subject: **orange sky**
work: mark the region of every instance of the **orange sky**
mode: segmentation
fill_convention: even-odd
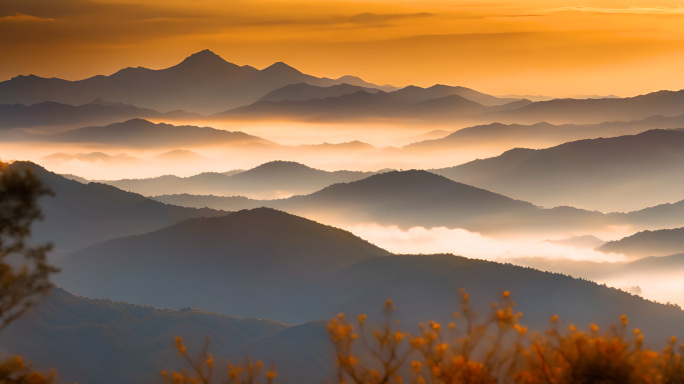
[[[306,73],[330,77],[352,74],[378,84],[430,86],[435,83],[467,86],[490,93],[546,94],[550,95],[605,94],[632,95],[662,89],[684,89],[684,1],[645,1],[609,0],[584,2],[553,0],[489,1],[429,0],[420,1],[242,0],[1,0],[0,6],[0,81],[23,73],[77,79],[99,74],[108,74],[127,66],[163,68],[176,64],[191,53],[208,48],[232,62],[262,68],[276,61],[284,61]]]

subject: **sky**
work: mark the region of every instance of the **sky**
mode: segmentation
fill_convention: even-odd
[[[76,80],[99,74],[110,74],[124,67],[137,66],[159,69],[174,65],[194,52],[208,48],[232,63],[262,68],[281,60],[308,74],[331,77],[355,75],[377,84],[429,86],[436,83],[467,86],[489,93],[562,96],[615,94],[621,96],[641,94],[661,89],[684,89],[684,77],[680,73],[684,59],[684,1],[630,1],[624,0],[578,1],[544,0],[497,1],[425,0],[364,1],[298,0],[1,0],[0,5],[0,81],[27,74]]]

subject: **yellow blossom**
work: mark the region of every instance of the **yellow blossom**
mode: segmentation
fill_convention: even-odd
[[[626,315],[621,315],[620,318],[621,324],[624,326],[628,325],[628,319]]]
[[[398,343],[402,341],[404,337],[404,334],[398,331],[397,331],[394,336],[395,336],[395,341]]]

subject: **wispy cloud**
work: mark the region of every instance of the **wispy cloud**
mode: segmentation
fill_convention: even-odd
[[[426,12],[422,12],[420,13],[390,14],[362,13],[338,19],[340,21],[346,21],[358,24],[383,24],[406,19],[424,18],[434,16],[433,14]]]
[[[680,6],[676,7],[639,7],[617,8],[600,7],[580,6],[574,6],[570,7],[563,7],[550,9],[546,10],[546,13],[564,12],[581,12],[607,14],[640,14],[673,15],[684,15],[684,7]]]
[[[52,18],[39,17],[31,15],[18,12],[17,14],[0,17],[0,23],[5,22],[14,22],[12,23],[21,22],[54,22],[56,19]]]

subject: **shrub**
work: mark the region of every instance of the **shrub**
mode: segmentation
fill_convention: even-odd
[[[436,322],[421,323],[419,335],[413,336],[402,331],[389,320],[394,309],[390,300],[385,304],[385,325],[373,332],[373,341],[367,339],[366,315],[358,316],[358,333],[342,313],[328,323],[328,333],[335,347],[338,383],[370,384],[401,383],[408,381],[417,384],[492,384],[496,383],[541,384],[601,383],[608,384],[684,383],[683,345],[678,347],[674,336],[661,353],[643,348],[643,335],[637,328],[631,333],[627,332],[628,318],[622,315],[619,324],[602,333],[597,325],[592,324],[586,333],[571,325],[566,332],[560,330],[557,316],[551,317],[549,330],[542,334],[528,335],[527,328],[518,323],[523,313],[516,313],[509,292],[504,292],[498,302],[492,303],[491,313],[480,322],[471,308],[468,294],[461,291],[461,312],[454,313],[455,320],[446,329]],[[356,348],[359,339],[363,348]]]
[[[366,315],[359,315],[354,324],[341,313],[327,324],[327,331],[334,348],[338,384],[482,384],[510,383],[523,384],[663,384],[684,383],[684,344],[679,346],[674,336],[660,353],[643,347],[643,335],[638,328],[628,333],[628,318],[622,315],[618,324],[603,332],[593,323],[585,333],[572,324],[565,330],[560,330],[558,316],[551,317],[549,329],[543,333],[528,334],[527,328],[520,323],[522,313],[515,311],[515,304],[508,291],[503,292],[498,301],[492,303],[490,313],[480,321],[470,305],[470,296],[461,289],[461,311],[454,313],[454,321],[445,326],[433,321],[420,324],[416,335],[403,331],[398,320],[393,320],[394,304],[388,299],[383,309],[384,319],[376,330],[370,328]],[[170,384],[211,383],[214,359],[204,350],[197,359],[190,359],[181,340],[176,338],[176,348],[190,365],[191,371],[161,373]],[[238,384],[257,384],[263,364],[247,362],[240,365],[228,364],[228,380],[223,383]],[[266,374],[267,383],[271,384],[276,375],[272,367]]]
[[[208,341],[203,350],[195,360],[189,356],[185,345],[180,337],[175,337],[175,346],[180,356],[190,365],[191,369],[178,372],[174,371],[168,372],[162,370],[161,375],[168,384],[211,384],[214,375],[215,363],[213,356],[208,353]],[[255,364],[248,360],[243,363],[235,365],[227,361],[227,379],[221,381],[221,383],[228,384],[256,384],[262,382],[261,374],[263,367],[263,363],[258,360]],[[266,383],[271,384],[276,375],[274,367],[273,367],[265,373]]]

